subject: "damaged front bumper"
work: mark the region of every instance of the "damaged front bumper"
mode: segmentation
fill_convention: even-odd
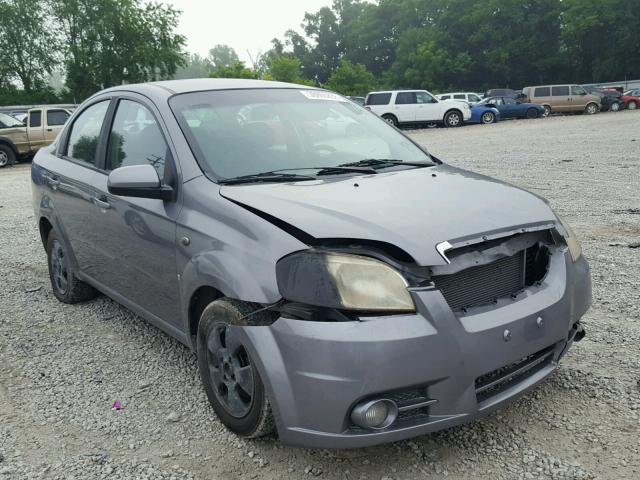
[[[552,256],[550,272],[532,295],[524,295],[491,309],[455,315],[440,292],[432,287],[411,291],[418,310],[415,314],[365,318],[348,322],[317,322],[280,318],[270,326],[242,327],[245,343],[257,365],[271,401],[281,441],[286,444],[322,448],[340,448],[361,447],[408,438],[471,421],[522,395],[552,372],[573,341],[582,331],[579,321],[591,303],[591,285],[588,264],[582,256],[575,264],[566,250]],[[367,430],[353,424],[350,417],[353,407],[365,400],[392,397],[401,404],[413,404],[412,395],[436,401],[425,408],[404,411],[392,425],[380,431]]]

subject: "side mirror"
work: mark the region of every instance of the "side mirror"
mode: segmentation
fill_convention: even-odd
[[[170,186],[162,185],[155,169],[150,164],[120,167],[110,172],[108,179],[107,186],[109,193],[114,195],[166,200],[174,200],[174,191]]]

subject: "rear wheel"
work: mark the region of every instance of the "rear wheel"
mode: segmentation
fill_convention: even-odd
[[[241,436],[255,438],[274,432],[274,420],[263,383],[253,359],[244,345],[239,327],[248,325],[248,318],[252,325],[269,324],[273,317],[265,312],[253,313],[260,307],[231,299],[219,299],[208,305],[203,312],[198,326],[197,341],[198,364],[202,382],[209,401],[220,420],[228,429]]]
[[[7,145],[1,144],[0,147],[0,167],[4,167],[8,165],[13,165],[15,162],[15,154],[13,150]]]
[[[597,104],[593,103],[588,103],[585,109],[585,113],[591,115],[592,115],[598,112],[598,108]]]
[[[526,113],[526,118],[531,119],[537,118],[539,115],[538,110],[537,110],[534,108],[529,108]]]
[[[385,114],[381,116],[386,122],[392,125],[397,127],[398,125],[398,121],[396,117],[394,115],[390,114]]]
[[[544,111],[543,116],[547,117],[548,116],[552,113],[551,108],[550,106],[546,105],[544,105]]]
[[[613,112],[616,112],[620,110],[621,108],[620,103],[618,102],[613,102],[611,105],[609,110]]]
[[[638,106],[636,102],[634,101],[630,101],[627,106],[627,109],[632,110],[636,110]]]
[[[481,117],[481,123],[484,124],[490,124],[495,122],[496,118],[493,112],[484,112]]]
[[[446,113],[444,119],[444,123],[446,127],[457,127],[462,125],[463,119],[462,115],[458,110],[454,110]]]
[[[86,301],[95,298],[98,292],[93,287],[77,278],[75,271],[70,260],[69,252],[56,232],[53,229],[48,236],[46,248],[48,260],[49,274],[53,292],[57,299],[62,302],[71,304]]]

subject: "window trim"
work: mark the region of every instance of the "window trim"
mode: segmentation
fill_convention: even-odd
[[[35,110],[29,112],[28,117],[28,123],[27,127],[30,128],[42,128],[44,127],[43,120],[43,109],[33,109]],[[40,121],[38,125],[31,125],[32,113],[39,113],[40,117]]]
[[[64,126],[71,117],[71,113],[67,110],[63,108],[51,108],[46,110],[46,126],[49,127],[59,127]],[[49,113],[60,112],[66,113],[67,117],[64,123],[60,124],[53,124],[53,125],[49,123]]]

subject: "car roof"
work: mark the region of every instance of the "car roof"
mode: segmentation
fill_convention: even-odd
[[[149,89],[163,90],[170,95],[193,92],[216,90],[247,89],[269,89],[284,88],[307,89],[316,89],[318,88],[297,84],[264,80],[244,79],[218,78],[200,78],[196,79],[171,80],[134,84],[130,84],[113,87],[101,92],[126,91],[144,93],[149,91]]]
[[[407,92],[418,92],[418,91],[422,92],[426,92],[428,90],[422,89],[403,89],[401,90],[391,90],[377,91],[369,92],[369,94],[367,95],[376,94],[392,93]]]

